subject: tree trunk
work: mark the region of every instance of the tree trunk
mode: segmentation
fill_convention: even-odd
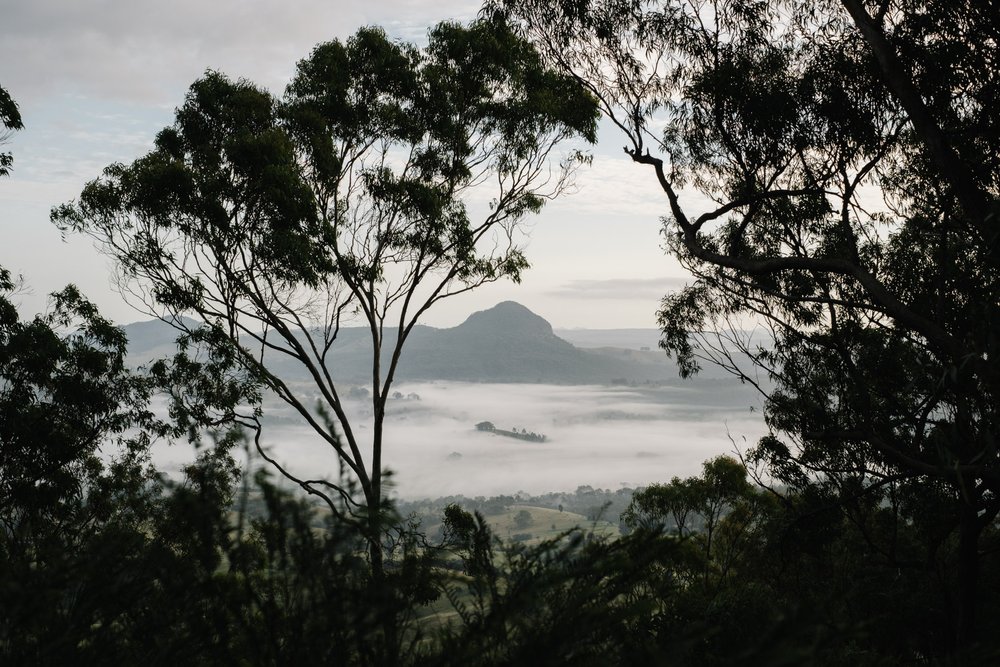
[[[970,647],[977,640],[976,623],[977,599],[977,590],[979,570],[978,545],[983,526],[979,519],[975,505],[963,504],[959,529],[956,615],[956,652],[960,652]]]
[[[395,592],[386,571],[384,550],[382,540],[384,534],[383,517],[381,510],[381,493],[380,476],[376,471],[372,476],[374,483],[370,493],[366,494],[368,505],[368,548],[371,572],[371,585],[372,601],[376,606],[376,622],[381,629],[381,644],[376,651],[377,665],[391,667],[397,664],[400,651],[400,637]]]

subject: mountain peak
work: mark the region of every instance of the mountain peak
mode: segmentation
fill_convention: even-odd
[[[457,329],[465,331],[514,333],[547,336],[553,336],[552,327],[550,323],[524,306],[514,301],[504,301],[487,310],[474,312]]]

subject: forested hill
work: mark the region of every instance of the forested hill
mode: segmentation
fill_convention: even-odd
[[[489,382],[543,382],[579,384],[621,382],[673,382],[678,380],[676,366],[661,351],[617,348],[581,349],[554,334],[551,324],[516,301],[505,301],[487,310],[472,313],[461,325],[452,328],[416,327],[405,345],[397,378],[405,380],[455,380]],[[330,364],[344,380],[362,381],[371,377],[370,344],[367,328],[346,326],[340,333],[331,353]],[[151,320],[124,326],[130,342],[130,360],[137,364],[169,353],[175,332],[166,324]],[[284,364],[283,374],[293,376],[296,372],[293,366],[275,358],[273,362]]]

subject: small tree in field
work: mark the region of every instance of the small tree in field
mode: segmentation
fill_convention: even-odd
[[[582,157],[576,150],[553,160],[555,148],[570,137],[595,138],[596,106],[568,78],[544,67],[532,46],[488,22],[465,27],[445,22],[432,30],[425,50],[391,41],[378,29],[363,29],[346,42],[322,43],[301,63],[282,100],[245,81],[210,72],[193,84],[172,125],[159,133],[153,151],[129,165],[114,164],[85,188],[77,202],[53,211],[56,224],[93,236],[119,264],[124,290],[183,330],[182,314],[197,315],[205,327],[187,332],[296,410],[339,459],[351,483],[299,477],[284,468],[280,471],[342,516],[368,529],[374,568],[381,570],[379,515],[383,502],[383,424],[391,387],[406,339],[421,315],[439,301],[500,279],[518,280],[527,263],[517,242],[520,221],[566,190]],[[370,377],[373,428],[361,433],[344,408],[345,381],[328,360],[343,322],[359,320],[369,332],[372,349]],[[310,381],[305,389],[277,370],[290,364]],[[245,424],[260,427],[253,410],[236,413]]]

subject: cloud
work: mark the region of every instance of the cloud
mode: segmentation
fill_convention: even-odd
[[[553,204],[550,210],[588,215],[619,216],[625,215],[644,218],[654,221],[670,213],[667,198],[659,185],[653,170],[647,166],[635,163],[631,159],[607,153],[607,147],[613,145],[614,141],[609,140],[595,152],[593,163],[578,172],[575,184],[575,192]],[[683,188],[678,193],[681,207],[691,219],[704,212],[716,209],[718,205],[701,193],[691,188]]]
[[[577,279],[569,281],[547,293],[561,298],[588,299],[601,299],[618,300],[627,299],[647,301],[655,301],[661,298],[665,293],[682,288],[689,279],[682,277],[658,277],[652,278]]]
[[[0,29],[0,61],[18,65],[7,69],[3,83],[18,99],[34,98],[69,89],[86,95],[172,106],[178,104],[177,89],[182,90],[207,68],[216,68],[235,76],[244,76],[280,92],[297,60],[306,56],[317,43],[335,38],[346,38],[362,25],[381,24],[393,38],[420,39],[430,24],[449,18],[472,19],[479,4],[470,0],[447,0],[430,6],[425,2],[394,0],[374,3],[357,0],[299,0],[289,3],[272,0],[215,0],[209,4],[198,0],[82,0],[78,2],[55,0],[8,3]]]

